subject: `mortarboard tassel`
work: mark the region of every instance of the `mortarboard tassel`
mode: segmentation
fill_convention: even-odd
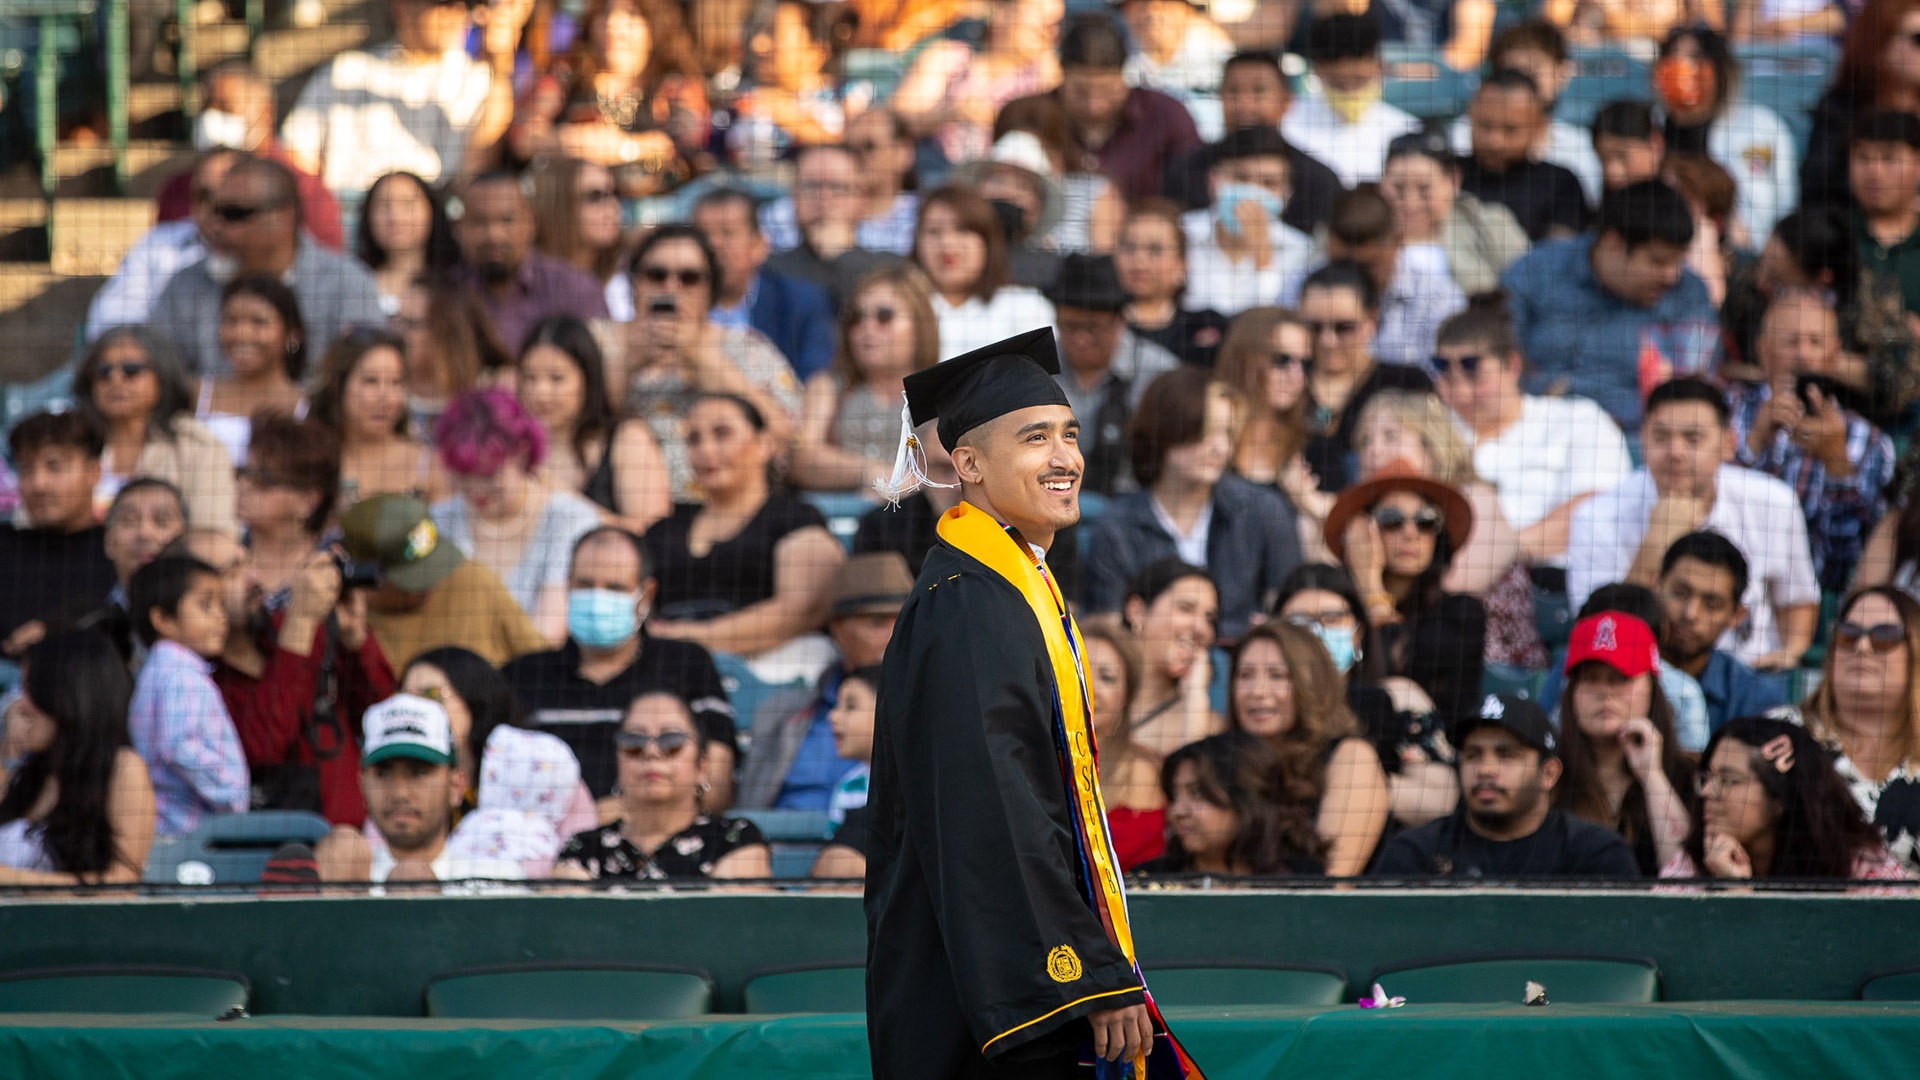
[[[905,403],[903,393],[902,424],[902,438],[897,450],[892,474],[887,479],[876,479],[873,484],[874,489],[892,508],[897,509],[902,498],[924,487],[957,488],[959,484],[944,484],[933,480],[926,474],[926,458],[923,446],[914,431],[910,405]]]

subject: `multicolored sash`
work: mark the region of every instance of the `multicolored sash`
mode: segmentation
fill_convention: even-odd
[[[936,530],[945,541],[992,569],[1019,590],[1033,610],[1045,641],[1056,681],[1054,733],[1075,826],[1074,839],[1086,886],[1085,899],[1146,989],[1136,957],[1121,875],[1100,792],[1092,724],[1092,698],[1086,679],[1078,629],[1054,581],[1030,551],[990,515],[963,501],[941,516]],[[1169,1031],[1149,990],[1144,993],[1156,1035],[1149,1052],[1130,1062],[1095,1061],[1097,1080],[1203,1080],[1200,1071]]]

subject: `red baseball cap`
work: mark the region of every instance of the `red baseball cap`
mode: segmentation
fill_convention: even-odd
[[[1572,630],[1564,670],[1570,674],[1580,663],[1592,660],[1602,661],[1626,677],[1633,678],[1654,671],[1658,664],[1658,645],[1653,631],[1640,619],[1622,612],[1603,612],[1579,621]]]

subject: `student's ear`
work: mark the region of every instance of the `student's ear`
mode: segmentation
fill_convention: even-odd
[[[978,447],[964,443],[952,450],[950,454],[957,475],[962,482],[970,484],[979,484],[983,477]]]

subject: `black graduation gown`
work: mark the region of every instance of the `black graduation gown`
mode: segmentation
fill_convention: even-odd
[[[1054,675],[1034,612],[1015,586],[942,539],[930,552],[886,652],[878,701],[869,803],[870,831],[865,904],[869,935],[866,999],[874,1080],[1069,1075],[1088,1033],[1087,1013],[1141,1003],[1140,981],[1083,897],[1068,794],[1053,736]]]

